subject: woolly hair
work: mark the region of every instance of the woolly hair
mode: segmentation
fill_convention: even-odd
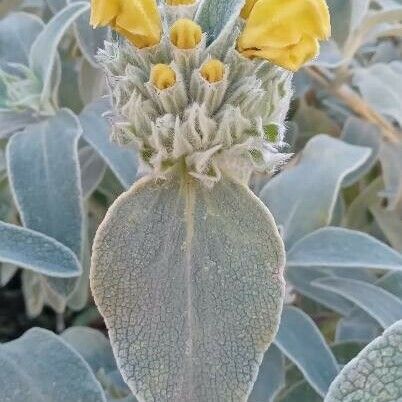
[[[122,40],[106,42],[98,57],[106,72],[113,101],[113,110],[111,117],[113,128],[113,139],[121,144],[136,144],[144,167],[159,177],[166,175],[173,166],[183,162],[188,173],[210,187],[220,179],[223,172],[247,181],[253,171],[272,171],[290,156],[279,152],[283,142],[284,123],[291,96],[291,73],[264,60],[253,60],[243,57],[235,48],[242,24],[240,18],[230,30],[226,30],[208,47],[205,33],[195,49],[179,49],[169,40],[169,27],[179,17],[193,18],[196,6],[171,6],[161,5],[160,9],[163,20],[164,32],[160,43],[152,47],[139,49]],[[153,66],[160,63],[169,64],[176,74],[176,82],[171,87],[160,90],[150,82],[150,74]],[[204,63],[211,59],[218,59],[225,65],[225,72],[221,81],[210,83],[202,76],[200,71]],[[275,136],[267,135],[267,127],[274,128]]]

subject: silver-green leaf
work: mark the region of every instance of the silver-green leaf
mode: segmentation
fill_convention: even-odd
[[[376,339],[360,352],[358,356],[347,364],[332,384],[326,397],[324,402],[395,402],[402,401],[402,321],[399,321],[386,330],[383,335]]]
[[[208,401],[246,401],[265,351],[276,335],[284,296],[282,272],[284,264],[284,247],[272,217],[260,201],[245,187],[224,178],[211,190],[194,180],[173,178],[163,181],[145,178],[120,197],[109,211],[97,234],[94,244],[91,272],[91,285],[95,300],[106,321],[114,352],[125,380],[141,401],[203,402]]]

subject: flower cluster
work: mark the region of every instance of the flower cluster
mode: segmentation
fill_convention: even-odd
[[[112,93],[114,106],[113,116],[114,138],[122,144],[135,142],[145,166],[161,177],[174,166],[184,166],[188,173],[210,186],[219,180],[223,172],[245,179],[254,171],[271,170],[287,158],[278,151],[282,143],[284,123],[291,94],[291,73],[318,53],[318,39],[325,39],[329,34],[329,16],[324,0],[247,0],[240,16],[211,43],[197,20],[197,9],[199,5],[196,0],[168,0],[158,6],[155,0],[93,0],[91,22],[95,26],[109,24],[129,41],[120,40],[106,44],[99,57],[106,71]]]

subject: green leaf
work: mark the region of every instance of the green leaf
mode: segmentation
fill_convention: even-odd
[[[332,219],[337,199],[342,182],[348,175],[363,165],[370,155],[370,149],[363,147],[354,146],[325,135],[318,135],[309,141],[302,153],[298,163],[280,173],[267,183],[260,193],[260,197],[272,212],[278,224],[283,226],[283,235],[286,244],[289,248],[293,243],[309,233],[321,227],[329,225]]]
[[[44,401],[61,402],[106,402],[106,398],[100,385],[86,362],[70,347],[59,337],[44,329],[35,328],[30,330],[17,340],[0,345],[0,378],[1,400],[12,402],[40,402]]]
[[[29,63],[30,67],[42,84],[42,100],[47,99],[52,91],[51,86],[52,76],[52,72],[58,55],[57,50],[59,43],[66,31],[75,20],[84,12],[89,9],[89,3],[85,2],[75,2],[70,4],[53,17],[45,27],[42,32],[38,35],[31,48],[29,58]]]
[[[81,267],[78,260],[71,250],[55,240],[40,233],[17,226],[0,222],[0,261],[9,263],[43,274],[56,278],[68,278],[77,277],[81,272]]]
[[[332,384],[326,397],[325,402],[394,402],[402,400],[402,320],[385,330],[383,335],[373,341],[354,359],[346,365]]]
[[[291,361],[295,363],[312,387],[321,395],[325,395],[330,384],[338,372],[338,368],[336,360],[319,330],[311,318],[300,309],[293,307],[286,307],[283,312],[279,330],[275,340],[275,344]]]
[[[195,19],[201,26],[203,31],[207,33],[207,42],[210,43],[217,39],[222,32],[229,26],[234,23],[239,16],[245,2],[245,0],[227,0],[223,1],[219,0],[201,0],[196,14]]]
[[[94,244],[91,272],[91,285],[95,300],[106,321],[112,345],[124,378],[141,401],[245,401],[255,380],[264,353],[276,334],[282,307],[284,293],[282,273],[284,262],[284,247],[272,217],[260,201],[245,187],[224,178],[210,190],[194,179],[174,177],[163,181],[145,177],[119,198],[109,211],[97,234]]]
[[[67,110],[61,110],[53,117],[44,122],[28,126],[26,130],[13,136],[7,147],[7,152],[9,179],[23,224],[30,229],[43,233],[55,239],[68,247],[81,259],[82,252],[83,215],[82,197],[77,146],[81,130],[77,118]],[[70,293],[75,285],[76,280],[55,280],[49,279],[49,285],[62,296]]]

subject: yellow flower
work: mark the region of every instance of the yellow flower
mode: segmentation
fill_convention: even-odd
[[[168,89],[173,86],[176,82],[176,74],[172,68],[168,65],[164,64],[158,64],[153,66],[151,72],[150,77],[150,81],[154,86],[160,90]]]
[[[318,40],[326,40],[330,35],[330,18],[328,8],[325,0],[248,0],[241,14],[246,20],[245,28],[238,42],[238,49],[244,56],[252,58],[257,57],[266,59],[273,63],[290,70],[295,71],[318,54],[319,48]]]
[[[200,70],[201,76],[207,81],[211,83],[215,83],[220,81],[223,79],[225,71],[225,67],[223,63],[220,61],[216,59],[212,59],[203,64],[203,65]]]
[[[139,48],[149,47],[155,45],[160,42],[162,31],[162,25],[160,16],[157,5],[156,0],[92,0],[91,19],[90,23],[95,27],[110,25],[118,32],[123,35]]]
[[[172,26],[170,30],[170,39],[173,45],[180,49],[192,49],[196,48],[201,41],[202,37],[202,30],[200,26],[196,23],[189,19],[183,19],[178,19]]]

